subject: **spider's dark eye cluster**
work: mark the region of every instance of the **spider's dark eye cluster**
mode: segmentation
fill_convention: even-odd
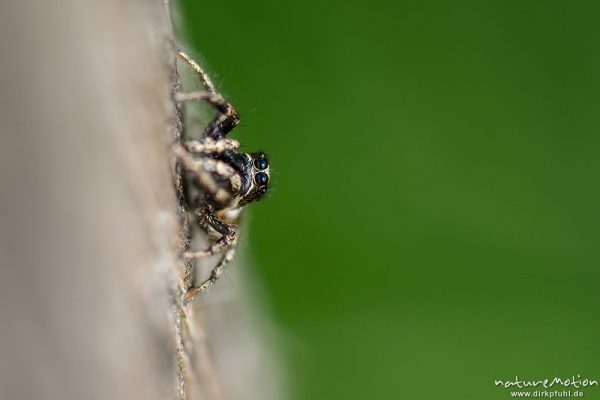
[[[259,186],[258,193],[262,195],[266,194],[267,190],[266,186],[269,181],[269,175],[265,172],[262,171],[266,170],[269,166],[265,153],[260,152],[255,154],[254,165],[259,172],[256,173],[254,177],[255,183]]]

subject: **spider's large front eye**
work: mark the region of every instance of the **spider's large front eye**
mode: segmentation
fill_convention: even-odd
[[[255,167],[259,170],[263,170],[267,168],[268,167],[268,163],[266,159],[264,158],[256,158],[254,162]]]
[[[260,185],[264,185],[267,183],[269,179],[267,174],[263,172],[258,172],[255,176],[255,181],[257,185],[262,186]]]

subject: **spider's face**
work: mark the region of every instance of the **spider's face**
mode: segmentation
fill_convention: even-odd
[[[262,151],[257,153],[245,153],[244,155],[247,160],[247,166],[244,172],[245,184],[243,185],[245,190],[240,191],[239,196],[239,204],[244,205],[256,200],[259,200],[267,194],[270,178],[270,167],[265,154]]]

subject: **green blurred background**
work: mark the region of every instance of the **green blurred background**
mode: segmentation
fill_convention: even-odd
[[[507,399],[510,391],[493,386],[496,379],[584,376],[600,380],[599,202],[600,60],[600,3],[589,1],[407,2],[389,1],[208,1],[184,0],[180,3],[189,42],[214,74],[216,83],[240,109],[244,120],[234,134],[248,149],[269,151],[275,174],[271,198],[251,207],[249,246],[275,320],[285,333],[292,399]],[[586,398],[600,398],[600,387],[584,390]]]

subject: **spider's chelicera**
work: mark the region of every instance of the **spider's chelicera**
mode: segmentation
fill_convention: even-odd
[[[172,147],[181,170],[190,178],[191,183],[187,195],[187,205],[194,214],[199,226],[209,234],[215,234],[219,239],[203,251],[188,251],[183,254],[184,259],[191,260],[219,253],[223,253],[207,280],[198,285],[192,282],[186,296],[188,302],[212,285],[221,275],[225,266],[234,256],[237,239],[236,226],[244,206],[263,197],[267,194],[270,182],[270,167],[267,157],[263,152],[247,153],[238,151],[240,143],[225,136],[239,124],[239,116],[235,108],[217,92],[210,78],[198,64],[182,51],[178,50],[176,54],[197,73],[203,90],[176,94],[176,101],[180,103],[192,101],[203,101],[211,105],[218,113],[204,130],[199,140],[182,140]]]

